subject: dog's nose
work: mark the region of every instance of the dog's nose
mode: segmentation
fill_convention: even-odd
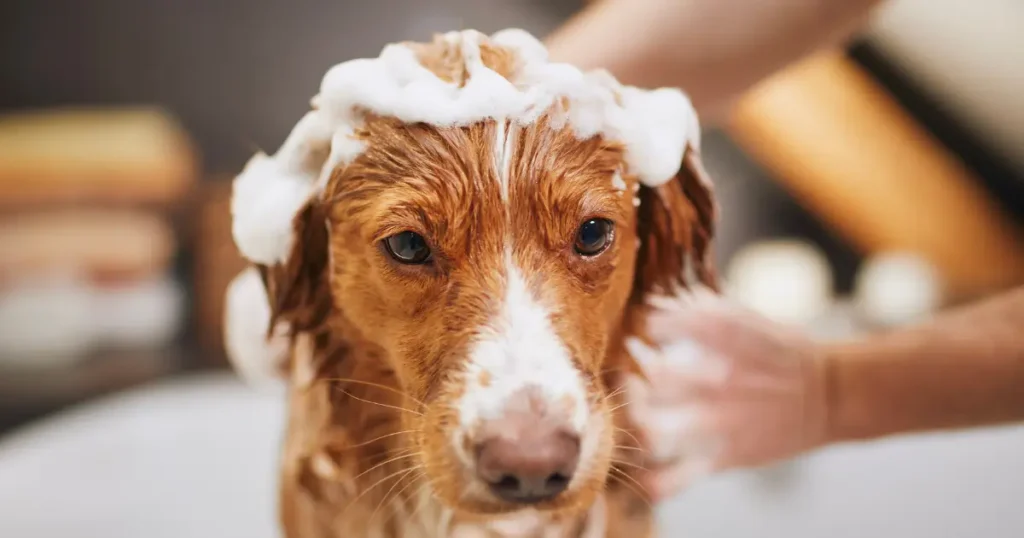
[[[488,484],[492,492],[505,501],[523,504],[532,504],[552,499],[566,489],[576,469],[580,451],[580,441],[579,436],[556,424],[549,424],[544,421],[526,422],[519,424],[510,424],[507,430],[485,439],[477,445],[477,472],[481,479]]]

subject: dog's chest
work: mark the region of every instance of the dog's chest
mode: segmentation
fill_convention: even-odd
[[[505,517],[484,523],[480,522],[456,522],[451,534],[451,538],[567,538],[565,523],[554,521],[550,518],[536,513],[525,513]]]
[[[485,523],[475,522],[455,522],[452,529],[451,538],[606,538],[606,514],[603,498],[597,501],[582,522],[578,519],[560,519],[536,512],[525,512],[492,520]]]

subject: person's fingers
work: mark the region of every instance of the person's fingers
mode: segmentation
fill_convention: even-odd
[[[630,417],[637,439],[645,449],[644,458],[650,466],[663,466],[684,458],[708,458],[714,456],[720,451],[721,443],[712,419],[705,409],[697,406],[655,407],[641,405],[635,410],[631,411]]]
[[[706,404],[720,398],[728,376],[728,367],[724,361],[716,361],[705,365],[683,368],[659,367],[650,374],[655,381],[646,386],[644,397],[649,404],[656,407],[681,407]]]
[[[695,307],[702,308],[712,308],[723,303],[721,296],[705,288],[695,288],[686,293],[675,295],[664,295],[652,294],[646,297],[646,304],[657,309],[672,311],[685,311]]]
[[[704,360],[708,358],[708,351],[700,346],[697,342],[691,339],[681,338],[662,344],[659,351],[664,358],[664,362],[671,366],[697,366]]]
[[[664,360],[660,350],[649,345],[641,339],[636,337],[630,337],[625,339],[624,344],[628,352],[639,365],[646,371]]]
[[[657,349],[648,346],[637,338],[629,338],[626,343],[628,349],[643,369],[649,383],[631,376],[627,380],[627,396],[634,401],[643,401],[663,405],[675,404],[694,399],[704,399],[708,393],[722,384],[728,375],[728,364],[719,357],[698,347],[692,342],[682,341]]]
[[[714,472],[714,465],[710,459],[693,459],[682,461],[668,468],[650,470],[641,474],[639,481],[653,502],[659,502],[677,494],[698,480]]]
[[[701,435],[697,430],[698,417],[695,412],[677,409],[667,409],[669,410],[650,411],[639,417],[633,419],[639,428],[645,445],[648,449],[648,459],[659,465],[680,458],[687,450],[687,445],[694,446],[701,444],[699,440]]]
[[[647,317],[647,329],[651,339],[661,346],[670,345],[676,342],[690,340],[701,348],[712,350],[726,356],[734,355],[748,349],[747,341],[750,336],[748,328],[741,321],[717,308],[707,310],[696,308],[686,311],[654,311]]]
[[[664,348],[675,346],[679,342],[690,342],[701,350],[701,355],[715,355],[730,364],[735,363],[755,365],[759,367],[779,365],[779,354],[786,355],[796,350],[805,339],[793,328],[773,323],[752,313],[737,307],[716,305],[709,307],[697,307],[684,311],[654,311],[648,317],[647,324],[649,337],[659,346]]]

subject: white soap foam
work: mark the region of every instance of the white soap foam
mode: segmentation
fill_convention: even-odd
[[[621,173],[617,172],[613,175],[612,184],[615,189],[622,192],[625,192],[628,186],[627,185],[622,177]]]
[[[231,203],[233,239],[243,255],[253,262],[271,265],[284,262],[291,251],[293,231],[292,221],[298,212],[314,193],[314,183],[323,169],[324,157],[328,150],[334,152],[331,126],[322,115],[314,111],[308,113],[299,121],[276,154],[272,157],[262,153],[255,154],[234,181]]]
[[[289,349],[288,328],[282,321],[268,338],[268,330],[271,319],[271,311],[264,284],[257,270],[251,267],[243,271],[233,279],[226,291],[223,328],[225,349],[227,357],[238,374],[254,386],[268,387],[280,385],[280,368],[286,362]]]
[[[627,172],[636,175],[641,183],[655,188],[675,176],[688,145],[699,149],[699,123],[688,97],[678,89],[645,90],[621,85],[606,71],[584,72],[569,64],[550,62],[544,45],[525,31],[510,28],[488,37],[473,30],[445,33],[444,40],[460,47],[469,79],[461,86],[442,80],[418,62],[415,50],[404,44],[387,45],[378,58],[353,60],[333,66],[323,78],[319,94],[313,100],[314,109],[298,125],[275,156],[256,155],[236,180],[233,207],[235,240],[243,254],[253,262],[270,264],[282,262],[291,250],[292,219],[304,203],[319,191],[335,168],[352,162],[366,147],[352,136],[364,120],[365,113],[392,117],[407,123],[421,122],[440,127],[463,126],[490,119],[507,121],[528,126],[547,112],[555,128],[568,124],[580,139],[598,135],[624,144]],[[480,44],[486,41],[515,51],[519,62],[510,81],[482,63]]]

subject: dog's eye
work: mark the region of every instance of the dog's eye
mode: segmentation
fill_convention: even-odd
[[[431,251],[425,239],[420,235],[411,231],[405,231],[389,237],[384,240],[385,247],[390,255],[396,260],[405,264],[421,264],[427,262],[431,256]]]
[[[605,250],[611,242],[613,231],[613,223],[606,219],[591,219],[584,222],[577,231],[575,242],[575,249],[578,254],[585,256],[593,256],[598,254]]]

